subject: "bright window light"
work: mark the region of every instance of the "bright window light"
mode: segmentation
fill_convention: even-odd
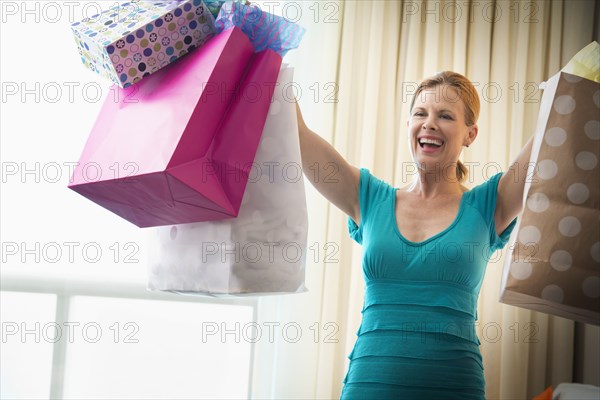
[[[46,294],[10,292],[0,292],[0,317],[2,337],[0,345],[0,399],[47,399],[50,393],[53,345],[57,337],[57,331],[54,323],[55,319],[56,295]]]
[[[65,368],[65,384],[63,393],[64,399],[200,399],[238,399],[247,398],[251,357],[251,343],[245,339],[244,327],[253,322],[253,311],[251,306],[226,306],[215,304],[74,296],[71,301],[69,317],[70,323],[78,323],[72,343],[67,348]]]

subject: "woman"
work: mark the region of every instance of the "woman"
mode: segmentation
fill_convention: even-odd
[[[308,129],[298,107],[298,119],[303,167],[307,169],[316,164],[323,169],[331,161],[338,167],[334,182],[315,180],[320,174],[306,174],[315,187],[329,200],[349,216],[348,224],[351,237],[363,246],[363,271],[366,285],[362,321],[344,382],[342,399],[484,399],[485,386],[479,342],[475,332],[477,300],[487,263],[493,252],[505,246],[521,209],[525,173],[517,174],[518,166],[526,166],[530,159],[531,139],[506,174],[498,173],[482,184],[470,190],[460,183],[466,178],[467,169],[459,160],[462,147],[472,145],[478,134],[477,120],[480,108],[478,95],[470,81],[458,73],[443,72],[421,82],[413,99],[407,124],[412,157],[418,168],[418,176],[408,188],[396,189],[375,177],[366,169],[358,169],[348,164],[330,144]]]

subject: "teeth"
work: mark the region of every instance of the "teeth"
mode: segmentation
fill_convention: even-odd
[[[443,142],[439,140],[426,138],[420,138],[419,141],[421,144],[426,143],[433,144],[438,146],[442,146]]]
[[[426,138],[421,138],[420,141],[422,143],[427,143],[434,144],[440,146],[442,145],[442,142],[438,140]]]
[[[427,143],[437,145],[435,146],[440,146],[444,143],[440,140],[425,138],[421,138],[420,140],[419,138],[419,143],[424,144],[422,143]]]

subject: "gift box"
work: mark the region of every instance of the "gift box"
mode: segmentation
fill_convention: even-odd
[[[502,282],[501,302],[596,325],[600,324],[600,170],[598,163],[600,156],[600,84],[596,81],[562,71],[547,81],[542,98],[524,194],[524,210],[511,238],[510,253],[506,260]],[[596,66],[600,56],[596,54]]]
[[[205,43],[209,39],[215,35],[214,17],[203,2],[199,0],[175,0],[157,1],[135,0],[121,4],[117,4],[102,13],[72,24],[72,28],[83,64],[89,68],[124,88],[157,71]]]
[[[187,223],[235,217],[239,210],[248,175],[261,135],[281,63],[281,57],[270,49],[256,54],[248,39],[237,27],[216,36],[200,49],[126,89],[115,87],[116,96],[110,93],[103,105],[72,176],[68,187],[140,227]]]
[[[302,292],[306,290],[304,284],[308,226],[306,202],[302,172],[295,104],[292,98],[285,98],[284,88],[292,82],[293,69],[284,67],[281,71],[253,165],[238,216],[234,219],[159,227],[152,230],[149,242],[149,289],[170,291],[188,294],[202,294],[216,296],[287,293]]]

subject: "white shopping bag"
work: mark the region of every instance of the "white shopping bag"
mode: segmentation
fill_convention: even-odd
[[[284,64],[281,69],[255,160],[249,171],[249,177],[238,217],[225,220],[175,225],[153,228],[149,245],[149,289],[191,294],[220,295],[248,295],[306,292],[304,284],[306,259],[308,222],[305,192],[301,166],[300,148],[294,99],[286,97],[285,89],[292,82],[293,70]]]

